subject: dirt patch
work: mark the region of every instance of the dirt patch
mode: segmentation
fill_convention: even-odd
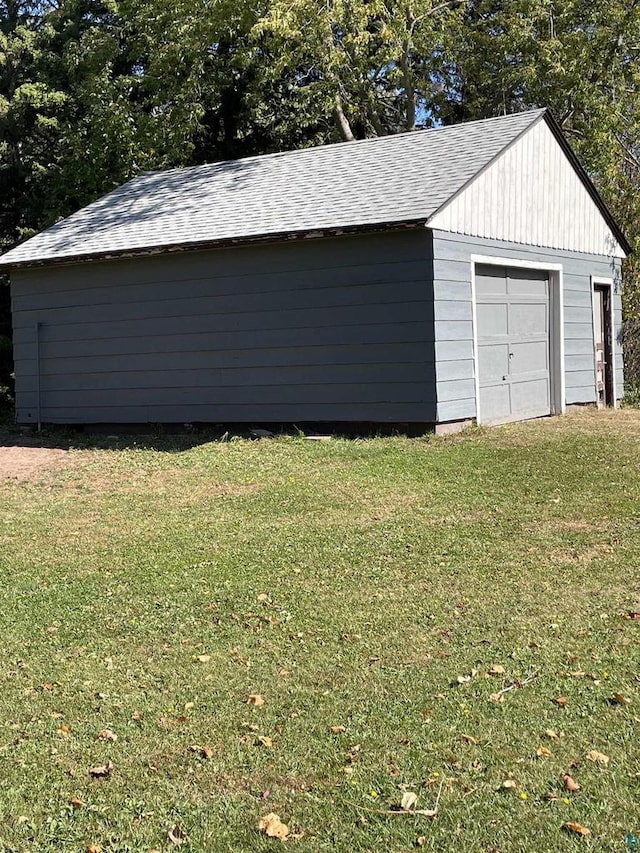
[[[589,564],[596,560],[603,559],[615,552],[613,546],[603,543],[595,543],[597,544],[583,550],[571,549],[566,550],[557,549],[549,552],[549,556],[552,561],[564,564],[580,563]]]
[[[0,450],[0,481],[8,479],[26,480],[31,479],[41,472],[63,466],[68,459],[69,451],[60,449],[36,447],[2,446]]]
[[[258,483],[213,482],[209,471],[198,468],[189,469],[184,467],[164,468],[148,465],[123,465],[116,455],[111,455],[83,468],[82,476],[69,483],[69,488],[97,494],[110,494],[153,495],[157,496],[170,495],[173,502],[183,502],[190,503],[212,497],[237,497],[259,491],[263,486]]]

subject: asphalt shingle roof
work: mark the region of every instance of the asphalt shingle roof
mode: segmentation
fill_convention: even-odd
[[[546,113],[542,109],[502,117],[379,138],[316,147],[189,168],[143,174],[0,257],[0,265],[18,265],[134,253],[152,249],[202,245],[332,229],[367,227],[428,219],[504,149]]]

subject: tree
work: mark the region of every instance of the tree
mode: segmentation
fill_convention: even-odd
[[[79,0],[0,0],[0,251],[52,223],[143,170],[201,163],[322,143],[412,130],[416,127],[481,118],[543,105],[551,107],[615,215],[640,250],[640,0],[465,0]],[[626,263],[626,318],[638,317],[638,383],[640,374],[640,272],[634,259]]]
[[[462,121],[538,106],[550,107],[613,213],[637,251],[624,263],[624,302],[627,381],[640,386],[640,265],[637,259],[640,241],[640,1],[599,3],[595,0],[509,0],[472,0],[460,22],[448,74],[450,89],[441,115],[445,121]]]
[[[262,83],[286,76],[291,80],[291,94],[300,123],[315,123],[320,115],[326,121],[327,135],[337,135],[347,141],[359,137],[413,130],[418,125],[432,122],[441,84],[443,57],[449,48],[453,24],[461,18],[462,3],[455,0],[328,0],[320,4],[312,0],[273,0],[268,11],[253,28],[253,36],[271,61],[263,64]]]

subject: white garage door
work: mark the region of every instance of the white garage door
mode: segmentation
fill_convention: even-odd
[[[476,301],[478,348],[479,414],[481,423],[498,423],[549,415],[551,410],[550,353],[550,300],[549,275],[547,271],[530,270],[479,265],[476,269]]]

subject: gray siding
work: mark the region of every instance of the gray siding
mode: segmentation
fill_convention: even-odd
[[[16,271],[12,275],[18,423],[34,423],[38,417],[38,380],[40,384],[40,420],[50,423],[355,421],[434,422],[436,414],[430,239],[426,230],[211,251]],[[438,302],[439,321],[454,328],[468,323],[465,305],[453,299]],[[464,381],[459,365],[451,364],[449,381]],[[36,353],[36,324],[40,324],[40,378]]]
[[[498,257],[563,264],[566,404],[596,402],[595,388],[591,275],[614,278],[614,309],[616,352],[616,388],[618,400],[623,396],[622,352],[618,341],[621,321],[621,292],[619,272],[620,261],[600,256],[488,240],[439,231],[433,231],[433,248],[435,337],[438,422],[476,417],[475,402],[470,258],[472,254],[494,255]]]

